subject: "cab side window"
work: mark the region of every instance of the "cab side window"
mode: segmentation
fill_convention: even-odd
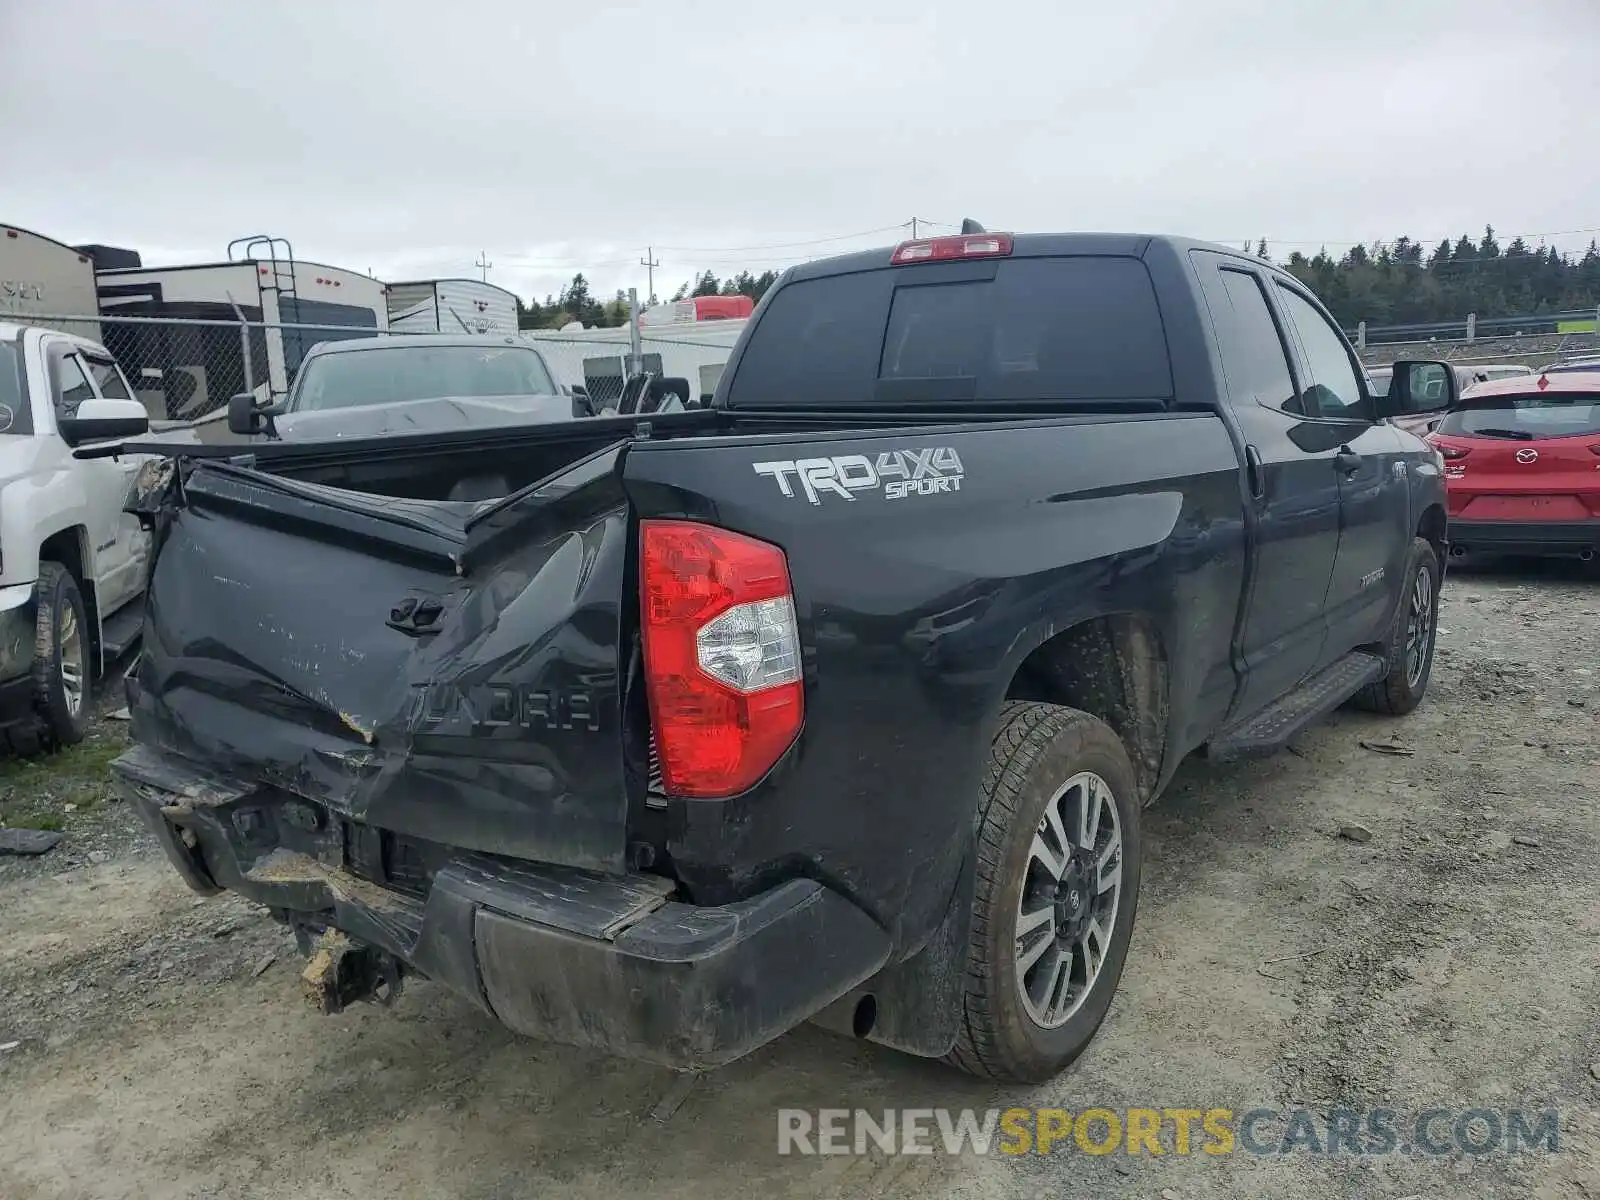
[[[1369,421],[1370,417],[1363,395],[1358,374],[1342,337],[1326,318],[1297,292],[1279,283],[1277,289],[1286,319],[1292,323],[1298,336],[1307,376],[1301,398],[1305,416],[1325,419]]]
[[[52,386],[54,403],[58,419],[74,417],[83,402],[94,397],[94,390],[76,354],[63,354],[55,359],[52,371]]]

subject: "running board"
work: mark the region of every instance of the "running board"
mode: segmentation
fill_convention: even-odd
[[[138,642],[141,636],[144,622],[144,600],[142,596],[125,605],[102,622],[101,637],[104,661],[109,665],[122,659]]]
[[[1237,725],[1222,731],[1207,744],[1206,757],[1214,761],[1228,761],[1269,755],[1280,749],[1307,727],[1334,711],[1363,687],[1382,678],[1387,670],[1384,660],[1378,655],[1362,651],[1354,651],[1310,678],[1269,707]]]

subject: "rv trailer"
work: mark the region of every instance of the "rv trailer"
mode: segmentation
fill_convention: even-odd
[[[425,333],[429,332],[515,335],[518,330],[518,299],[513,293],[485,282],[463,279],[441,279],[389,283],[387,312],[390,330],[399,333]]]
[[[20,228],[0,224],[0,319],[53,327],[97,341],[102,338],[97,313],[94,266],[91,257],[82,250]],[[84,319],[67,321],[37,320],[40,315],[73,317],[81,313]]]
[[[670,377],[685,377],[703,400],[708,400],[747,321],[743,319],[725,319],[694,323],[666,324],[641,330],[641,370]],[[626,326],[613,328],[558,330],[523,330],[520,336],[545,350],[547,360],[563,385],[582,385],[597,401],[618,397],[630,371],[631,333]]]
[[[224,408],[232,395],[250,390],[265,399],[285,395],[303,356],[314,344],[387,330],[389,324],[385,284],[355,271],[295,259],[285,239],[243,238],[229,245],[229,261],[174,266],[109,269],[96,273],[99,309],[103,317],[166,318],[175,323],[107,322],[105,345],[118,357],[154,419],[190,419]],[[249,322],[248,355],[238,321]]]

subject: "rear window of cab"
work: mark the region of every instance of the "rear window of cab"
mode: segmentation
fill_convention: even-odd
[[[741,408],[842,408],[921,404],[1166,401],[1174,394],[1165,335],[1154,288],[1144,264],[1134,257],[1024,258],[957,264],[958,270],[916,265],[801,280],[778,289],[757,324],[730,380],[729,404]]]

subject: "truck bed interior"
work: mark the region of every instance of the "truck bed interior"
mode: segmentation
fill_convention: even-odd
[[[477,503],[511,495],[619,442],[762,434],[773,436],[814,434],[828,430],[857,429],[864,434],[922,427],[927,432],[1001,422],[1096,423],[1111,419],[1157,419],[1189,415],[1180,412],[1132,411],[1124,404],[1100,410],[1080,403],[1048,410],[970,409],[913,407],[833,412],[821,410],[751,414],[714,410],[696,410],[647,417],[604,417],[553,425],[444,434],[398,435],[324,442],[261,442],[235,445],[147,442],[127,445],[128,451],[235,463],[288,479],[384,497],[435,502]]]
[[[540,444],[520,444],[467,450],[448,450],[366,458],[358,461],[260,464],[272,473],[308,482],[381,496],[430,501],[478,502],[508,496],[619,440],[616,433],[595,431],[592,436]]]
[[[425,435],[404,435],[317,442],[260,442],[225,444],[178,444],[153,441],[127,445],[129,451],[243,466],[287,479],[383,497],[421,501],[478,503],[511,495],[615,444],[641,436],[639,420],[604,418],[551,426]],[[696,411],[653,420],[649,437],[677,436],[715,426],[718,414]]]

